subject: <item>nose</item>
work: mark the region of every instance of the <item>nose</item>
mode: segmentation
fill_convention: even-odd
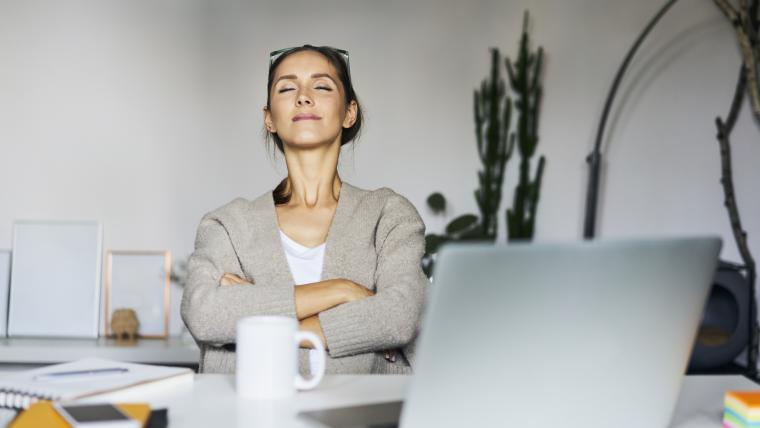
[[[309,106],[313,105],[313,101],[312,100],[306,93],[302,92],[301,93],[297,98],[296,102],[298,106],[305,106],[303,105]]]

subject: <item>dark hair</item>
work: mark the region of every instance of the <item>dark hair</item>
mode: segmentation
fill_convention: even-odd
[[[342,55],[333,48],[325,46],[315,46],[307,44],[290,50],[277,57],[269,67],[267,89],[267,97],[266,110],[271,109],[270,96],[276,69],[286,57],[295,53],[308,50],[317,52],[323,55],[335,69],[344,89],[344,100],[347,107],[351,101],[356,101],[357,107],[356,120],[350,128],[343,129],[340,144],[342,146],[358,138],[362,124],[362,109],[352,84],[347,63]],[[287,177],[273,190],[273,197],[276,205],[288,203],[291,195],[287,185]],[[276,133],[268,132],[265,127],[266,142],[273,141],[280,152],[284,154],[283,142]]]

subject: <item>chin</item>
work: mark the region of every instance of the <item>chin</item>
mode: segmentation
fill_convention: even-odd
[[[335,140],[337,136],[327,137],[310,134],[308,135],[300,135],[295,138],[288,140],[287,145],[293,148],[315,148],[320,146],[327,145],[331,144]]]

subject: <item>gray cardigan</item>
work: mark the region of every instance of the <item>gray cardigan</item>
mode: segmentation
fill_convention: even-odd
[[[320,313],[319,318],[329,350],[326,360],[326,373],[339,374],[382,373],[410,373],[414,363],[414,346],[419,328],[424,298],[429,283],[420,266],[424,248],[424,225],[416,209],[408,200],[387,188],[371,191],[360,189],[343,181],[335,214],[327,236],[321,279],[346,278],[375,291],[374,296],[340,305]],[[204,216],[198,228],[194,250],[189,260],[189,273],[181,304],[181,317],[201,349],[200,372],[227,373],[234,372],[235,362],[234,346],[236,321],[242,317],[254,315],[280,315],[295,317],[294,283],[280,239],[276,213],[271,190],[253,200],[238,198]],[[219,279],[226,271],[256,283],[252,285],[218,286]],[[299,349],[299,370],[304,374],[308,369],[308,349]],[[400,350],[395,362],[386,360],[384,350]]]

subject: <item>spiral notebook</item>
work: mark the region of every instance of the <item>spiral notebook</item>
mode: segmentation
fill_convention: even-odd
[[[68,401],[81,399],[148,384],[163,382],[170,380],[193,379],[194,372],[187,368],[158,366],[123,362],[97,358],[88,358],[72,362],[47,366],[27,371],[0,376],[0,408],[25,409],[34,403],[41,400]]]

